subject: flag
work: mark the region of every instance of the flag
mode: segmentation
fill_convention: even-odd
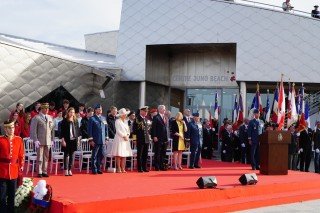
[[[240,124],[242,124],[244,119],[243,110],[243,104],[242,95],[240,94],[239,96],[238,109],[237,123]]]
[[[277,123],[278,117],[278,94],[279,96],[278,86],[277,86],[274,92],[274,98],[272,106],[271,119],[271,120],[273,123]]]
[[[265,112],[265,120],[266,122],[270,122],[270,117],[271,113],[270,104],[269,95],[269,91],[268,89],[267,98]]]
[[[305,106],[304,95],[304,91],[303,84],[302,86],[299,90],[299,99],[298,97],[299,103],[298,109],[299,115],[299,119],[298,124],[299,122],[298,128],[298,132],[303,131],[301,130],[305,129],[306,125],[305,114]]]
[[[252,118],[253,118],[253,113],[254,109],[258,109],[261,115],[263,111],[263,110],[261,98],[259,90],[259,84],[257,84],[257,90],[252,102],[251,108],[249,112],[249,117]]]
[[[281,80],[279,89],[279,93],[278,108],[278,117],[277,122],[279,126],[278,125],[278,130],[282,130],[284,126],[285,120],[285,95],[284,90],[283,79],[281,76]]]
[[[298,117],[296,105],[296,95],[294,87],[294,83],[293,83],[289,90],[288,102],[287,117],[287,128],[291,127],[290,126],[298,121]],[[290,84],[289,85],[290,87]]]
[[[237,95],[235,95],[234,104],[232,116],[232,123],[235,124],[237,120],[238,112],[238,106],[237,99]]]
[[[214,119],[218,120],[219,116],[219,112],[218,97],[218,92],[215,93],[215,97],[214,112]]]
[[[210,128],[213,128],[212,115],[209,109],[209,118]]]
[[[310,129],[310,124],[309,109],[309,105],[307,100],[305,103],[305,121],[308,122],[308,126]]]

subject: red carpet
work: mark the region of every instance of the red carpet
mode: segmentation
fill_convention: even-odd
[[[295,202],[320,198],[320,187],[319,174],[290,171],[288,175],[284,176],[268,176],[257,173],[259,181],[257,185],[247,186],[240,185],[238,179],[242,174],[253,172],[248,165],[236,163],[226,163],[215,161],[203,160],[203,168],[199,169],[185,169],[182,171],[167,171],[143,173],[131,172],[125,173],[104,173],[103,175],[79,174],[75,174],[71,177],[67,177],[60,175],[56,176],[52,175],[46,180],[53,187],[53,200],[50,212],[153,212],[220,212],[233,211],[254,208],[265,206]],[[216,176],[219,186],[215,189],[198,189],[195,182],[201,176]]]

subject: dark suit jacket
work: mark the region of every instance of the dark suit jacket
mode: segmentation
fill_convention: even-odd
[[[222,150],[226,150],[229,155],[232,151],[234,147],[234,137],[233,133],[229,133],[225,128],[222,132],[223,137],[222,138]]]
[[[136,135],[136,139],[138,144],[143,143],[149,143],[150,141],[149,136],[149,132],[147,124],[147,120],[146,118],[144,119],[139,115],[138,115],[132,125],[133,125],[133,134]]]
[[[241,145],[243,142],[247,147],[248,141],[248,126],[246,129],[245,124],[244,124],[240,126],[239,131],[239,137]]]
[[[299,143],[299,148],[303,148],[303,151],[309,150],[310,152],[312,148],[312,140],[313,132],[311,128],[306,129],[308,130],[304,130],[300,132]]]
[[[313,138],[314,144],[314,149],[320,149],[320,129],[316,129],[314,132]]]
[[[67,146],[66,145],[67,150],[77,151],[77,143],[71,143],[70,140],[70,124],[72,123],[65,118],[61,121],[61,128],[60,139],[64,138],[65,141]],[[80,132],[79,127],[77,119],[74,124],[74,136],[76,141],[77,141],[79,136],[80,136]]]
[[[152,126],[152,137],[157,137],[159,142],[166,142],[168,141],[167,134],[167,129],[166,125],[160,115],[161,114],[157,114],[157,115],[153,117]]]
[[[115,122],[116,118],[114,116],[110,115],[107,118],[108,128],[108,132],[109,138],[114,139],[116,133]]]
[[[213,147],[213,143],[214,131],[211,129],[203,128],[203,147]]]

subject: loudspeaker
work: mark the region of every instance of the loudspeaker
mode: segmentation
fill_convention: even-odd
[[[256,174],[254,173],[250,173],[248,174],[243,174],[239,179],[240,183],[243,185],[253,185],[257,183],[258,182],[258,178]]]
[[[196,183],[200,189],[207,188],[215,188],[217,185],[217,179],[213,176],[207,176],[203,177],[200,177],[197,181]]]

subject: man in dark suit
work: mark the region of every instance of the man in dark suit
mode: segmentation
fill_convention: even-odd
[[[259,158],[260,160],[259,151],[259,147],[260,143],[259,138],[259,133],[262,132],[261,129],[260,120],[259,122],[260,113],[258,109],[255,109],[253,113],[254,113],[254,118],[251,120],[250,121],[248,127],[248,137],[249,143],[251,146],[251,165],[253,170],[260,169],[260,163]]]
[[[114,139],[116,132],[115,123],[117,112],[117,108],[115,106],[111,106],[110,108],[110,112],[107,116],[108,130],[108,134],[110,139]]]
[[[221,156],[221,160],[227,162],[232,162],[234,154],[234,135],[232,132],[232,125],[228,124],[227,124],[225,128],[225,129],[222,130],[222,139]]]
[[[248,129],[249,119],[246,118],[244,121],[244,124],[240,126],[239,131],[239,135],[241,150],[241,163],[247,163],[247,164],[251,162],[251,158],[250,153],[251,145],[249,144],[248,135]]]
[[[300,133],[299,140],[299,144],[300,162],[300,171],[302,171],[309,172],[309,168],[311,160],[312,150],[312,146],[313,132],[311,128],[308,128],[308,124],[307,121],[305,127]]]
[[[139,109],[140,111],[139,116],[138,114],[134,121],[132,129],[133,129],[133,133],[136,137],[137,151],[137,160],[138,172],[150,172],[147,168],[147,164],[148,150],[150,142],[150,132],[149,134],[150,127],[149,125],[150,121],[148,121],[146,117],[148,112],[148,108],[149,107],[145,106]]]
[[[163,105],[159,105],[158,108],[158,113],[157,115],[153,117],[152,126],[152,133],[154,144],[154,148],[155,154],[154,159],[155,157],[155,170],[157,171],[161,170],[163,171],[167,170],[164,159],[166,155],[166,150],[168,142],[167,131],[167,123],[168,123],[167,119],[165,115],[166,107]]]
[[[94,108],[95,115],[91,117],[90,118],[88,124],[88,136],[89,136],[88,140],[93,142],[91,143],[93,147],[92,154],[92,160],[91,158],[92,166],[92,174],[102,174],[101,167],[100,169],[102,159],[103,157],[103,153],[102,149],[105,142],[108,137],[108,125],[106,119],[102,114],[102,108],[100,104],[97,104]]]
[[[190,139],[190,153],[191,151],[190,159],[190,163],[189,168],[192,169],[197,168],[201,168],[199,164],[200,155],[201,151],[201,147],[203,138],[202,126],[200,120],[199,113],[193,113],[193,119],[189,124],[188,126]]]
[[[213,151],[213,138],[215,133],[214,132],[210,126],[210,121],[206,120],[203,123],[203,143],[202,150],[201,154],[202,158],[208,159],[212,159]]]

